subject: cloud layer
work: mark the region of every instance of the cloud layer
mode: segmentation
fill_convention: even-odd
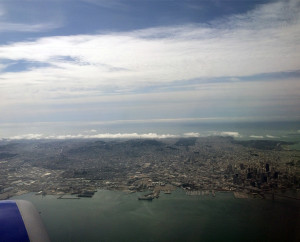
[[[27,115],[31,115],[29,110],[36,110],[40,117],[43,112],[59,114],[60,109],[66,113],[70,110],[79,109],[83,116],[87,107],[93,111],[93,104],[104,104],[97,107],[99,111],[112,117],[108,110],[123,113],[132,108],[130,104],[142,101],[149,110],[161,108],[156,118],[170,109],[171,99],[177,100],[178,113],[183,112],[183,117],[189,117],[199,103],[203,108],[214,107],[224,104],[231,108],[241,105],[253,107],[276,105],[294,108],[299,102],[299,79],[286,80],[282,79],[272,84],[264,82],[241,82],[241,78],[266,73],[280,73],[300,70],[300,12],[299,1],[280,1],[263,5],[243,15],[234,15],[206,25],[193,24],[182,26],[161,27],[124,32],[116,32],[93,35],[59,36],[41,38],[29,41],[11,43],[0,47],[0,108],[4,110],[7,116],[13,116],[8,110],[24,109],[26,103]],[[18,69],[19,62],[26,63],[26,68]],[[17,67],[12,71],[6,71],[14,65]],[[41,28],[39,26],[31,26],[32,30]],[[209,82],[216,79],[223,83]],[[145,115],[139,118],[150,118]],[[19,29],[21,25],[13,25]],[[26,26],[21,27],[26,31]],[[209,115],[206,110],[204,115]],[[137,114],[142,110],[136,110]]]
[[[103,134],[83,135],[84,134],[70,135],[64,135],[46,136],[42,134],[27,134],[9,137],[8,139],[13,140],[29,140],[50,139],[141,139],[139,138],[146,139],[156,139],[173,138],[180,137],[176,135],[167,134],[147,133],[140,134],[136,133],[118,133],[114,134],[110,133],[105,133]]]
[[[46,135],[38,133],[19,135],[6,138],[12,140],[29,140],[52,139],[161,139],[172,138],[187,137],[185,138],[192,137],[203,137],[212,135],[225,136],[230,136],[236,138],[241,137],[240,133],[232,131],[234,132],[207,132],[204,134],[202,134],[195,132],[184,133],[183,135],[166,134],[148,133],[110,133],[88,134],[78,134],[56,135]],[[253,138],[257,138],[255,135]]]

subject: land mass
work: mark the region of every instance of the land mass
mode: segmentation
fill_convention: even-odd
[[[151,140],[147,139],[123,140],[85,140],[24,140],[14,141],[4,140],[0,141],[0,199],[6,199],[12,196],[30,192],[35,192],[41,194],[54,194],[61,195],[60,198],[73,194],[79,197],[91,197],[97,189],[123,190],[128,192],[147,191],[153,191],[149,194],[140,200],[151,200],[162,191],[167,194],[177,188],[185,189],[188,195],[210,194],[214,196],[216,191],[233,191],[237,198],[258,197],[265,198],[279,196],[287,189],[299,191],[300,187],[300,151],[289,149],[290,142],[263,140],[237,141],[230,137],[216,137],[168,139]],[[294,195],[293,199],[300,199]]]

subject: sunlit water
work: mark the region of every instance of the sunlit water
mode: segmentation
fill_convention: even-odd
[[[187,196],[182,190],[178,190],[169,195],[162,193],[160,198],[152,201],[140,201],[136,198],[142,194],[131,194],[115,191],[99,190],[93,198],[84,198],[71,200],[63,199],[57,199],[57,196],[37,196],[32,193],[12,198],[30,200],[40,212],[52,241],[145,241],[299,241],[300,235],[299,201],[293,200],[283,200],[235,199],[232,193],[217,193],[216,197],[208,196]]]

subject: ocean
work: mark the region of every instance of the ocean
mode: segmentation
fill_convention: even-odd
[[[160,198],[150,201],[140,201],[136,198],[142,193],[130,194],[120,191],[99,190],[92,198],[70,199],[57,199],[58,196],[49,195],[43,196],[31,193],[15,197],[11,199],[23,199],[31,201],[39,211],[52,241],[70,242],[95,241],[300,241],[300,204],[298,200],[275,199],[275,201],[258,199],[236,199],[231,192],[224,193],[218,192],[215,197],[207,195],[193,196],[187,196],[183,190],[177,190],[170,194],[161,194]]]

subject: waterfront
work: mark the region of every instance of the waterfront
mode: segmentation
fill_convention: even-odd
[[[57,199],[58,196],[49,195],[45,196],[38,196],[31,193],[11,198],[30,200],[40,211],[52,241],[242,241],[299,241],[300,237],[299,230],[300,222],[299,217],[300,201],[281,199],[272,200],[250,199],[235,199],[232,193],[216,193],[215,197],[205,195],[197,196],[186,196],[183,190],[177,190],[169,194],[161,194],[160,198],[152,201],[141,201],[137,199],[142,193],[128,193],[117,191],[99,190],[92,198],[70,199]]]

